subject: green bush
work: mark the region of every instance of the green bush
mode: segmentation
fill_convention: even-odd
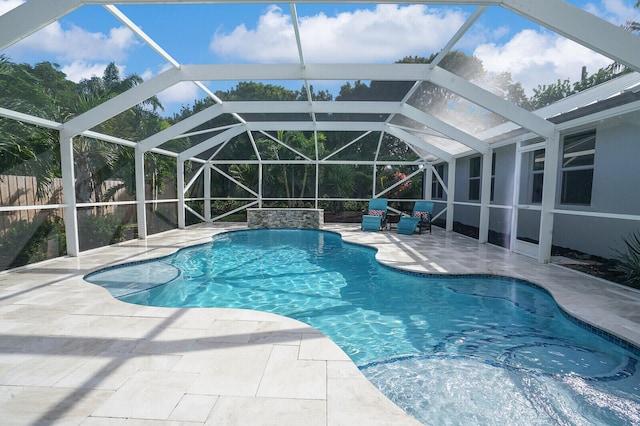
[[[125,230],[127,225],[123,223],[123,219],[118,215],[108,214],[103,216],[83,215],[78,215],[78,233],[80,250],[86,250],[125,241]]]
[[[624,274],[623,283],[640,289],[640,232],[635,232],[623,238],[623,241],[626,246],[626,251],[617,251],[617,259],[619,262],[615,269]]]
[[[9,268],[13,268],[64,255],[66,254],[66,242],[63,219],[56,216],[41,216],[30,222],[22,220],[13,224],[0,239],[0,269],[4,270]]]
[[[211,202],[211,212],[212,216],[216,216],[227,212],[233,210],[246,204],[246,202],[239,201],[233,200],[215,200]]]

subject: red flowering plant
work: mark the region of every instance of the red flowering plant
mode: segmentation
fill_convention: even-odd
[[[393,171],[388,165],[379,175],[380,189],[383,190],[392,187],[394,188],[386,194],[388,198],[401,198],[401,195],[412,187],[412,180],[406,180],[408,175],[399,171]]]

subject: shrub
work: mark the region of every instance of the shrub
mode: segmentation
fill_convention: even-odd
[[[78,215],[78,231],[80,250],[86,250],[125,241],[125,233],[126,225],[121,217],[113,214],[109,214],[102,216],[96,216],[90,215],[88,216]]]
[[[640,289],[640,232],[635,232],[623,238],[623,241],[626,246],[626,251],[620,251],[616,250],[617,256],[616,258],[619,262],[615,269],[624,274],[623,283]]]
[[[12,224],[10,229],[0,238],[0,269],[14,268],[44,260],[48,258],[60,256],[66,254],[66,243],[63,220],[56,216],[42,216],[31,222],[22,220]],[[56,248],[55,252],[50,252],[52,247]]]

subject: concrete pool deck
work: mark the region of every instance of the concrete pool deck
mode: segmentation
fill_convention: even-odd
[[[106,290],[83,281],[84,275],[101,267],[170,254],[179,248],[210,241],[211,235],[231,229],[246,229],[245,224],[204,224],[82,253],[79,258],[60,258],[0,274],[0,423],[8,425],[164,425],[407,425],[418,424],[371,385],[338,346],[313,328],[285,317],[253,311],[230,309],[180,309],[145,307],[115,301]],[[553,265],[539,264],[533,260],[435,227],[432,234],[405,236],[393,232],[361,233],[358,224],[325,224],[323,229],[342,233],[344,240],[378,247],[377,259],[388,265],[413,271],[496,274],[526,279],[547,288],[567,312],[640,346],[640,293]]]

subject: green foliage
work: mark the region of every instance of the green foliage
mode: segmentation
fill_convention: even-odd
[[[66,80],[58,65],[45,62],[37,64],[33,67],[27,64],[13,64],[4,56],[0,55],[0,106],[43,118],[60,121],[65,115],[62,103],[67,102],[73,90],[74,83]],[[36,195],[40,198],[44,197],[54,178],[60,176],[60,163],[59,134],[56,130],[41,128],[5,118],[0,118],[0,173],[35,176],[37,180]]]
[[[228,200],[215,200],[211,202],[211,209],[212,217],[223,214],[230,211],[242,206],[247,203],[242,201]]]
[[[57,64],[43,62],[33,65],[12,63],[4,56],[0,55],[0,106],[62,123],[108,100],[141,83],[143,79],[135,74],[123,77],[114,63],[109,64],[101,77],[94,76],[77,84],[68,80]],[[56,130],[40,128],[0,117],[0,173],[35,176],[37,180],[37,196],[41,198],[46,195],[54,179],[61,177],[60,162],[59,134]],[[75,142],[76,173],[79,200],[104,201],[110,194],[101,194],[101,184],[107,179],[121,180],[131,194],[135,193],[133,150],[112,144],[107,144],[79,136]],[[167,127],[169,123],[156,114],[162,107],[157,98],[153,97],[98,125],[94,130],[133,141],[143,139]],[[152,163],[159,169],[154,173],[159,186],[173,163],[164,157]],[[187,140],[169,142],[166,148],[179,150],[189,145]]]
[[[322,168],[321,185],[321,197],[334,198],[348,198],[354,195],[356,181],[356,170],[351,165],[327,165]],[[338,213],[344,211],[344,202],[337,201],[332,204],[333,212]]]
[[[594,74],[590,75],[584,70],[581,80],[577,82],[571,83],[569,79],[559,80],[555,83],[547,85],[539,85],[534,91],[534,93],[529,102],[529,108],[533,110],[541,108],[567,97],[615,78],[629,71],[626,69],[619,69],[614,66],[610,66],[599,70]]]
[[[0,239],[0,270],[18,267],[66,254],[66,243],[63,220],[56,216],[48,217],[44,216],[30,222],[22,220],[13,224]],[[50,252],[51,246],[55,252]]]
[[[6,174],[34,176],[37,182],[36,195],[40,200],[48,194],[54,179],[60,176],[60,151],[58,145],[58,138],[55,131],[37,127],[5,118],[0,118],[0,174]]]
[[[513,78],[510,72],[503,72],[496,75],[491,78],[491,86],[493,91],[499,96],[525,109],[531,109],[530,102],[521,83],[512,81]]]
[[[251,100],[274,101],[294,101],[299,96],[296,92],[277,85],[250,82],[244,81],[246,82],[239,82],[236,87],[226,92],[218,92],[217,95],[222,96],[228,101],[246,101]]]
[[[147,205],[147,219],[148,233],[153,234],[158,233],[177,228],[177,203],[160,203],[152,208]]]
[[[11,72],[11,65],[8,59],[5,55],[0,54],[0,75],[9,75]]]
[[[640,232],[635,232],[622,239],[626,247],[626,251],[617,251],[617,256],[616,257],[619,262],[615,269],[624,274],[623,282],[633,287],[640,288]]]
[[[572,86],[569,79],[563,80],[558,79],[557,82],[552,84],[539,86],[533,90],[534,94],[531,100],[531,106],[532,110],[541,108],[569,96],[574,93]]]
[[[107,214],[103,216],[85,215],[78,215],[78,227],[79,243],[81,251],[113,244],[120,242],[125,241],[125,232],[127,225],[120,216],[112,214]]]

